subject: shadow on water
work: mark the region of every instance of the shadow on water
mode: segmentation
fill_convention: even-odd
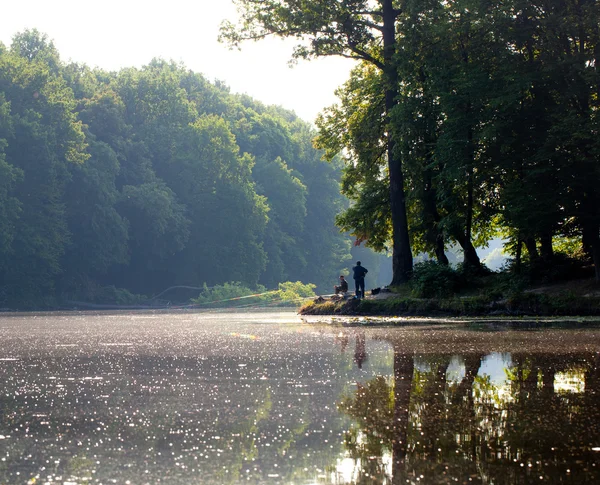
[[[213,314],[157,314],[58,316],[0,320],[0,484],[62,483],[201,484],[431,484],[600,484],[600,331],[595,328],[541,328],[518,332],[506,326],[414,326],[402,328],[338,328],[301,325],[293,313],[264,314],[218,312]]]

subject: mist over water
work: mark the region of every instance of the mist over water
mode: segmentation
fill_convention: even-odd
[[[0,316],[0,484],[59,483],[180,484],[265,483],[300,484],[403,483],[593,483],[599,480],[600,426],[600,332],[596,329],[529,330],[469,329],[460,324],[371,329],[306,325],[293,312],[219,312],[185,313],[28,314]]]

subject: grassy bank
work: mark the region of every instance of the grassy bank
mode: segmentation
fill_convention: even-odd
[[[476,274],[430,262],[417,265],[411,281],[400,287],[392,288],[390,293],[368,296],[365,300],[326,301],[316,300],[303,306],[298,312],[307,315],[356,315],[441,317],[450,316],[600,316],[600,285],[588,276],[589,270],[577,261],[569,260],[561,266],[555,266],[544,272],[536,268],[523,267],[518,274],[510,270],[497,273],[484,270]]]
[[[439,299],[431,298],[417,298],[394,296],[384,299],[368,299],[360,300],[350,299],[343,301],[310,302],[300,309],[299,313],[306,315],[347,315],[400,316],[488,316],[495,315],[518,316],[600,316],[600,297],[591,297],[577,296],[567,293],[561,295],[540,293],[526,293],[502,300],[494,300],[484,296],[474,296]]]

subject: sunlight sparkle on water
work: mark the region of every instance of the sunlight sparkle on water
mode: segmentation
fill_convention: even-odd
[[[577,333],[468,331],[459,326],[370,329],[303,325],[294,313],[189,313],[175,314],[79,314],[71,316],[0,317],[0,376],[5,384],[0,397],[0,483],[55,482],[141,483],[190,484],[200,476],[207,485],[246,483],[348,484],[366,480],[374,484],[387,484],[395,472],[393,456],[408,439],[405,478],[429,485],[442,473],[446,478],[491,476],[498,485],[504,485],[501,463],[515,471],[513,484],[526,483],[527,476],[541,477],[584,476],[591,484],[598,476],[589,457],[578,452],[600,442],[598,418],[592,399],[598,387],[598,356],[588,350],[600,348],[598,332]],[[519,449],[514,422],[540,441],[541,450]],[[521,458],[553,448],[562,458],[565,468],[554,468],[552,456],[533,462]],[[473,461],[469,458],[480,444],[491,448]],[[404,418],[409,425],[407,437],[399,426]],[[579,438],[586,445],[565,447],[563,443],[578,443]],[[579,392],[564,392],[566,382]],[[494,464],[480,460],[486,456],[494,457]],[[449,469],[437,470],[438,463],[446,463]],[[552,433],[542,426],[551,421]]]

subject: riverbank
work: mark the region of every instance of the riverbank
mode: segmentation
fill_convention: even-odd
[[[557,285],[534,288],[506,297],[495,297],[483,294],[445,298],[415,298],[405,294],[389,293],[384,296],[368,296],[364,299],[329,300],[317,299],[301,307],[298,312],[302,315],[386,316],[444,317],[479,316],[600,316],[600,288],[580,283],[574,283],[570,285]]]

